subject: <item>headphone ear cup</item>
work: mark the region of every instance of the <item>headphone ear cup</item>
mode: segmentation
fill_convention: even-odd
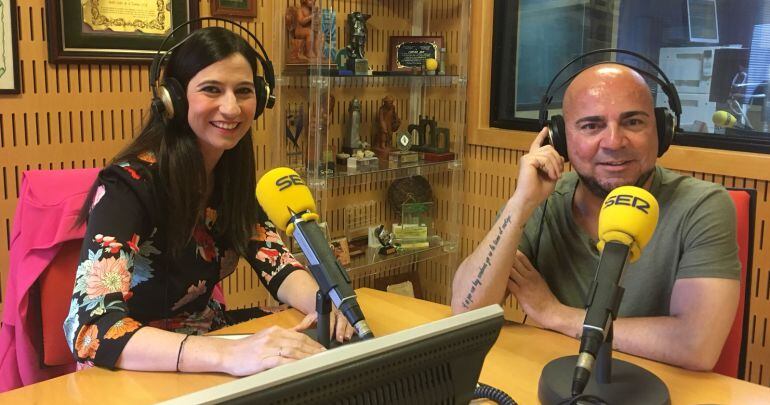
[[[666,107],[657,107],[654,109],[658,138],[658,157],[662,156],[668,149],[674,139],[675,133],[674,116]]]
[[[254,119],[256,120],[264,111],[267,106],[267,102],[269,97],[269,88],[267,83],[264,78],[260,76],[256,76],[254,80],[255,90],[256,95],[257,99],[257,107],[255,111]]]
[[[177,121],[177,123],[183,123],[186,118],[188,107],[187,100],[184,88],[174,77],[164,79],[162,84],[158,89],[158,94],[163,106],[163,116],[168,121]]]
[[[556,151],[564,158],[566,163],[568,160],[567,145],[565,127],[564,118],[560,115],[554,115],[550,120],[548,126],[550,142]]]

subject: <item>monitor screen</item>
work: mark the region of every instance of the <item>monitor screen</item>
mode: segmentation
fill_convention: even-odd
[[[426,403],[467,403],[471,400],[486,355],[497,338],[503,323],[503,312],[499,305],[493,305],[385,336],[342,346],[286,365],[170,400],[166,404],[219,403],[297,404],[334,403],[357,404]]]
[[[687,11],[689,34],[689,39],[691,42],[712,43],[719,43],[719,39],[716,0],[687,0]]]

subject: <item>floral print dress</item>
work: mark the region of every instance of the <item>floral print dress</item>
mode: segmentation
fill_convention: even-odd
[[[165,252],[165,234],[160,216],[162,211],[155,193],[154,175],[158,171],[152,154],[142,154],[139,160],[112,165],[102,170],[97,180],[99,185],[93,201],[76,274],[69,312],[64,324],[65,335],[76,359],[82,365],[96,365],[113,368],[123,349],[133,334],[145,325],[183,333],[204,333],[225,325],[223,305],[211,298],[214,285],[235,271],[239,257],[226,241],[215,238],[217,211],[211,207],[206,209],[205,218],[194,230],[192,239],[175,260]],[[247,260],[273,297],[288,274],[303,267],[286,249],[275,229],[260,208],[258,223],[248,246]]]

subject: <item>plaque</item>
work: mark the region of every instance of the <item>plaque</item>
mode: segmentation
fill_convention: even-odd
[[[438,61],[440,57],[440,50],[443,46],[443,37],[433,36],[392,36],[390,39],[390,62],[389,67],[391,71],[409,71],[418,72],[424,69],[426,59],[433,59]]]

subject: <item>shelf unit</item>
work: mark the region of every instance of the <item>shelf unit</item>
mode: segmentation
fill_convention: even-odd
[[[346,207],[364,202],[370,203],[367,222],[372,226],[382,224],[389,228],[401,221],[388,197],[388,189],[394,181],[412,176],[424,176],[431,185],[432,197],[431,247],[400,252],[391,256],[380,256],[372,247],[363,255],[352,258],[348,269],[354,282],[405,271],[418,272],[427,296],[437,301],[448,301],[448,282],[456,267],[462,176],[466,102],[467,65],[470,0],[367,1],[345,0],[318,0],[312,24],[320,22],[323,10],[333,10],[336,15],[336,43],[326,43],[329,48],[340,49],[348,43],[347,15],[355,11],[368,14],[365,56],[372,71],[371,75],[342,75],[329,60],[316,59],[301,65],[288,64],[289,44],[293,43],[285,21],[286,12],[276,9],[273,51],[277,80],[275,114],[278,118],[273,145],[281,163],[298,171],[312,190],[321,219],[326,222],[331,238],[352,237],[345,213]],[[404,132],[410,124],[418,124],[420,116],[435,117],[438,127],[449,129],[449,148],[455,157],[447,161],[424,161],[396,166],[382,160],[373,168],[349,170],[344,165],[334,164],[332,172],[326,161],[333,161],[342,150],[342,140],[348,130],[349,106],[354,98],[361,102],[360,138],[371,145],[381,103],[385,96],[392,97],[401,124],[397,132]],[[389,72],[389,38],[394,36],[439,36],[443,38],[445,75],[408,74]],[[304,129],[295,142],[287,137],[287,132],[296,136],[296,118],[301,115]],[[313,31],[313,41],[329,39],[318,29]],[[302,1],[288,0],[287,7],[302,7]],[[427,273],[441,273],[440,280],[431,280]]]

